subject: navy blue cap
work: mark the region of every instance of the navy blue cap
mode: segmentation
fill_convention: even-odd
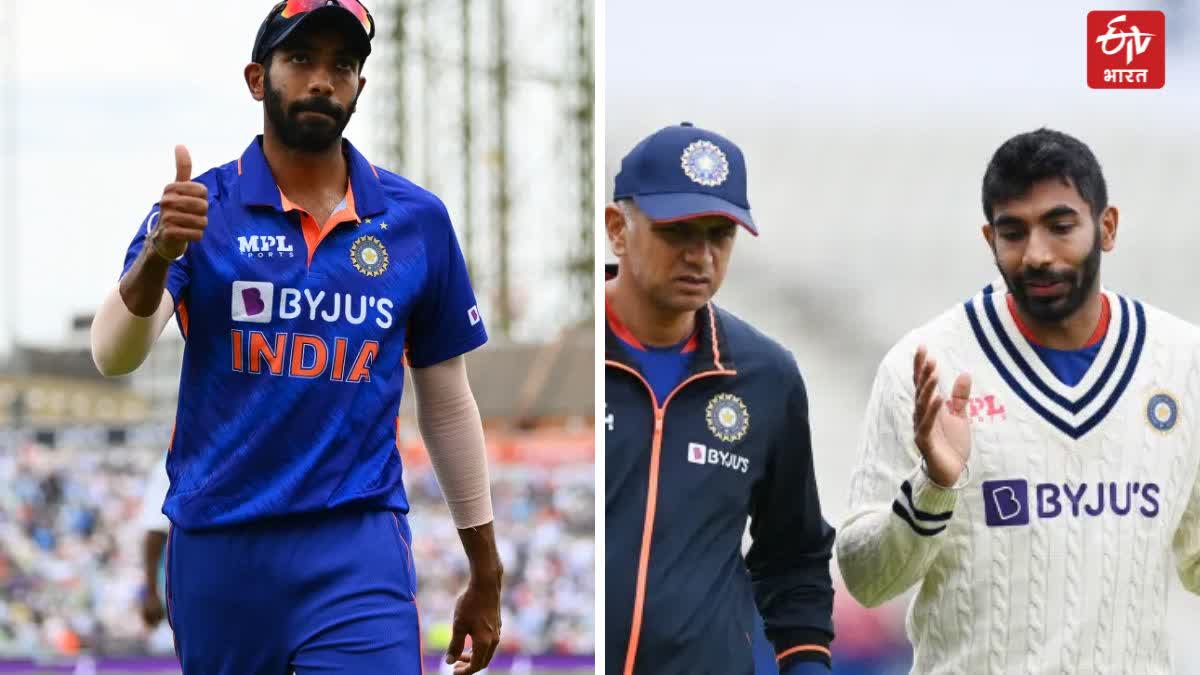
[[[371,52],[371,41],[374,31],[373,20],[370,34],[351,11],[331,0],[328,5],[288,18],[284,18],[281,11],[286,3],[281,1],[274,7],[260,26],[253,46],[251,59],[253,63],[265,63],[267,55],[281,44],[303,25],[311,21],[320,21],[343,30],[355,52],[359,53],[364,61]]]
[[[758,231],[752,219],[748,199],[745,161],[741,150],[731,141],[716,133],[698,128],[686,121],[678,125],[663,128],[641,141],[622,159],[621,168],[615,178],[614,200],[631,199],[653,222],[673,222],[708,215],[724,216],[740,224],[757,237]]]

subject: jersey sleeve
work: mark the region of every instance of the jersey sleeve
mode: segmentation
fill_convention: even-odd
[[[444,206],[438,201],[425,230],[425,244],[429,263],[428,282],[410,317],[407,342],[408,362],[413,367],[427,367],[464,354],[486,343],[487,335],[469,277],[464,257]]]
[[[183,301],[189,285],[190,273],[189,254],[185,253],[184,257],[169,266],[166,287],[172,298],[173,303],[176,307]],[[131,268],[143,249],[149,232],[157,225],[160,211],[159,204],[155,204],[136,232],[127,250],[121,275],[123,277]]]
[[[860,458],[852,479],[850,493],[850,514],[842,526],[837,543],[839,567],[848,590],[863,606],[874,607],[899,595],[924,578],[944,540],[957,498],[956,492],[940,488],[931,482],[920,467],[920,456],[915,444],[912,419],[914,389],[910,378],[902,377],[900,362],[905,357],[891,354],[879,368],[866,411]]]
[[[829,645],[833,638],[832,614],[833,590],[829,569],[835,532],[823,517],[819,501],[812,453],[807,394],[803,381],[793,361],[790,375],[792,382],[787,398],[783,424],[771,442],[770,464],[763,479],[752,494],[750,533],[752,540],[746,561],[753,582],[756,604],[764,620],[766,634],[775,649],[781,670],[795,662],[814,661],[829,665]]]

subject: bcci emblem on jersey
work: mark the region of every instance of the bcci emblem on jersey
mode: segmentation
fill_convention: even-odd
[[[724,153],[713,143],[703,140],[699,140],[690,144],[684,151],[681,158],[682,169],[689,179],[698,184],[708,187],[716,187],[725,182],[729,174],[729,163]]]
[[[724,393],[714,396],[709,402],[706,409],[706,417],[709,430],[719,439],[727,443],[737,442],[743,438],[748,430],[749,420],[748,410],[741,398],[731,394]]]
[[[1146,409],[1147,421],[1154,429],[1165,434],[1173,429],[1178,420],[1179,414],[1178,404],[1171,394],[1164,392],[1159,392],[1150,397]]]
[[[387,269],[389,261],[389,255],[382,242],[374,236],[366,235],[355,240],[350,250],[350,257],[355,268],[364,275],[370,277],[380,276]]]

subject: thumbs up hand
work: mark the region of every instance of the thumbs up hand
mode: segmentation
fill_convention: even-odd
[[[167,185],[159,204],[160,208],[157,221],[146,238],[156,253],[167,260],[176,260],[183,255],[189,243],[201,239],[207,226],[208,197],[207,186],[191,181],[192,165],[190,155],[184,145],[177,145],[175,149],[176,174],[174,182]]]

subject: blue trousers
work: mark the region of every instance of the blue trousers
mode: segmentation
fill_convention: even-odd
[[[188,531],[173,526],[168,537],[166,588],[168,613],[184,675],[302,675],[329,674],[380,675],[421,675],[419,625],[415,600],[416,580],[406,517],[387,511],[341,511],[270,520],[220,530]]]

